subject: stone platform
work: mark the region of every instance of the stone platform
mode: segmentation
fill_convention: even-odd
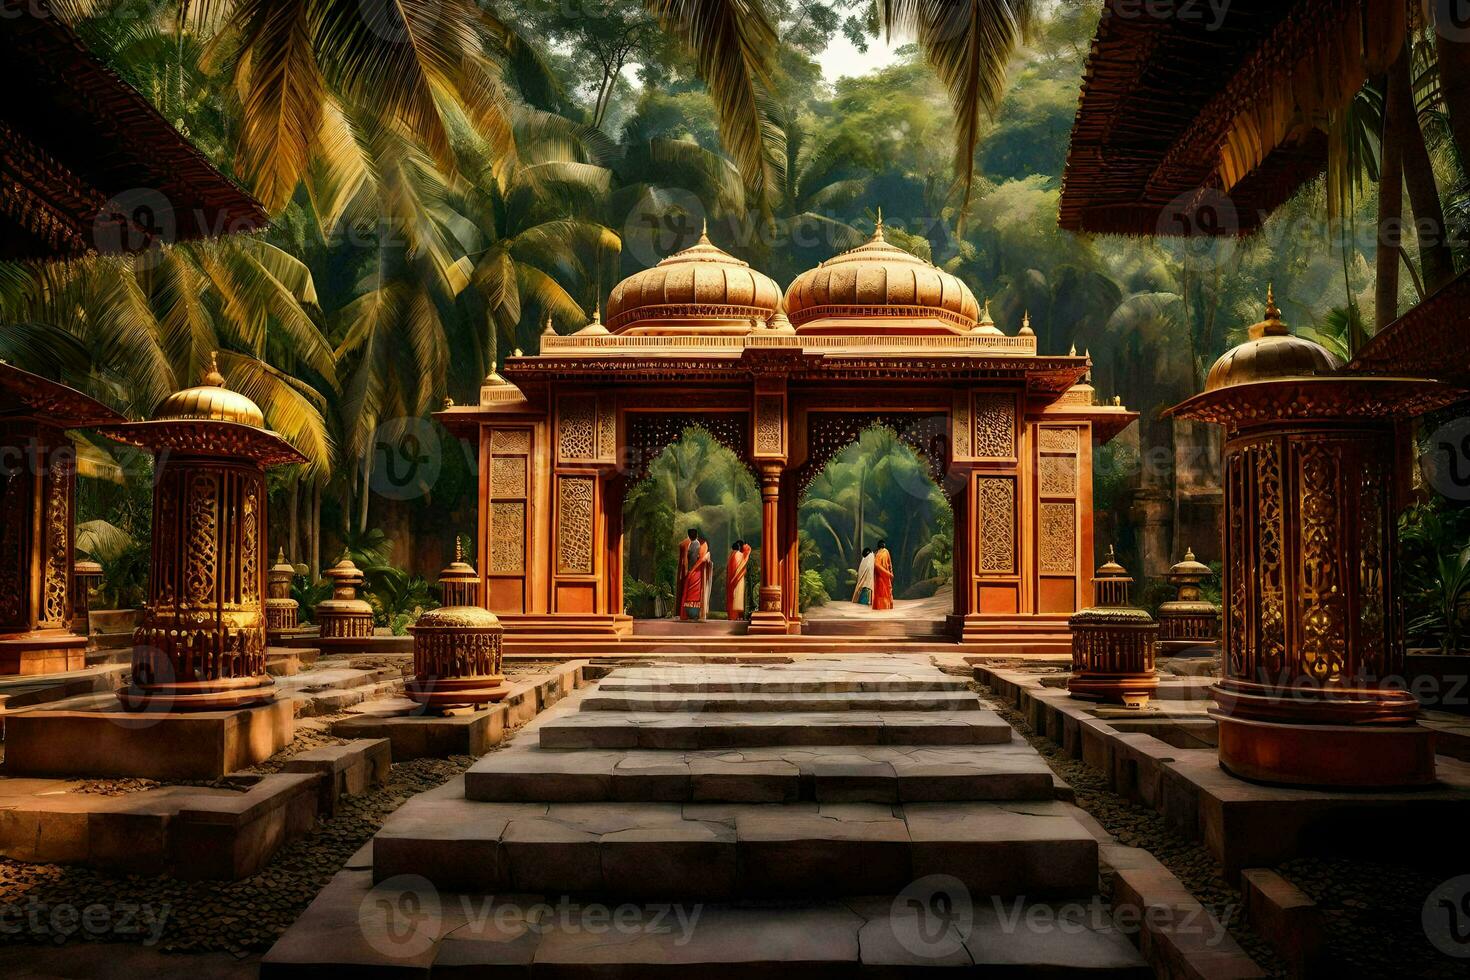
[[[1049,768],[1003,721],[966,694],[966,679],[943,674],[923,659],[868,657],[802,660],[777,666],[638,667],[615,670],[587,693],[568,696],[459,779],[412,799],[387,819],[368,851],[341,872],[262,962],[262,977],[319,976],[323,966],[389,976],[510,975],[560,977],[911,976],[926,972],[1143,977],[1153,973],[1104,907],[1084,923],[1056,926],[1062,900],[1091,903],[1098,889],[1099,839],[1057,793]],[[408,924],[378,920],[409,907],[432,913]],[[917,920],[930,909],[963,912],[953,923]],[[760,708],[732,710],[734,693]],[[1050,917],[1050,929],[1026,925]]]
[[[67,700],[64,708],[27,710],[6,716],[6,771],[11,776],[129,776],[162,780],[211,779],[260,763],[290,743],[294,729],[293,701],[286,699],[248,708],[199,712],[125,711],[111,693]]]

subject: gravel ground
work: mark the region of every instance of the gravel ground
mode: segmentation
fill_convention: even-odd
[[[1215,917],[1226,925],[1232,937],[1271,976],[1286,976],[1285,966],[1267,943],[1249,929],[1242,920],[1240,892],[1222,877],[1221,870],[1202,843],[1186,838],[1169,828],[1158,811],[1132,802],[1108,789],[1106,778],[1095,769],[1066,755],[1056,743],[1035,733],[1023,716],[986,686],[977,683],[972,685],[986,704],[1004,718],[1041,754],[1053,771],[1073,788],[1077,805],[1087,812],[1123,845],[1145,849],[1166,866]],[[1104,876],[1103,886],[1106,897],[1111,897],[1111,876]]]
[[[1456,961],[1437,953],[1426,937],[1420,915],[1427,895],[1456,869],[1439,874],[1399,865],[1348,858],[1303,857],[1274,868],[1318,903],[1323,921],[1328,962],[1323,974],[1357,978],[1431,978],[1470,977],[1470,961]],[[976,684],[982,698],[1035,746],[1055,772],[1075,789],[1077,803],[1123,844],[1146,849],[1174,873],[1199,901],[1224,921],[1224,909],[1232,911],[1227,922],[1233,937],[1268,973],[1283,977],[1285,968],[1268,945],[1240,920],[1240,891],[1221,876],[1221,870],[1202,843],[1183,837],[1169,828],[1155,810],[1133,803],[1108,789],[1106,777],[1082,762],[1066,756],[1052,740],[1036,735],[1020,714],[987,687]]]
[[[337,816],[320,821],[314,830],[281,850],[264,870],[239,882],[185,881],[163,876],[113,876],[88,869],[0,860],[0,944],[47,944],[86,940],[140,942],[156,931],[156,948],[163,951],[226,952],[239,956],[266,951],[355,852],[372,837],[387,816],[409,798],[434,787],[465,771],[475,759],[464,755],[446,760],[424,759],[393,764],[387,785],[367,794],[343,798]],[[78,928],[74,920],[56,917],[99,906],[114,916],[129,915],[128,927],[115,917],[116,928]]]

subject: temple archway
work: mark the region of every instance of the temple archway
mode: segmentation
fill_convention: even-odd
[[[811,455],[800,476],[798,511],[800,608],[809,620],[896,618],[925,621],[943,620],[953,607],[953,508],[943,488],[943,426],[925,425],[926,416],[909,416],[902,432],[885,419],[856,419],[848,415],[827,436],[855,432],[845,445],[836,445],[833,438],[813,438]],[[895,609],[880,613],[853,597],[863,550],[875,548],[885,540],[893,558]]]
[[[669,618],[676,615],[678,544],[690,528],[697,528],[709,544],[714,570],[709,603],[711,619],[728,619],[725,598],[725,562],[735,542],[745,541],[758,553],[761,542],[761,502],[756,480],[742,454],[729,444],[737,439],[742,421],[733,415],[711,416],[711,425],[680,425],[668,416],[645,416],[647,424],[629,424],[629,465],[622,504],[623,611],[637,619]],[[752,609],[759,582],[758,561],[751,561],[746,574],[747,610]],[[662,446],[654,447],[661,433]]]

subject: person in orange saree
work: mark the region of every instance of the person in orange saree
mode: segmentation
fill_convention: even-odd
[[[893,608],[893,568],[891,555],[886,546],[886,541],[880,539],[874,557],[874,582],[872,607],[875,611]]]
[[[727,618],[732,621],[743,620],[745,616],[746,598],[746,573],[753,547],[743,541],[738,540],[733,544],[731,552],[727,559],[726,596]]]
[[[707,594],[706,583],[712,564],[707,543],[700,540],[698,529],[690,528],[686,539],[680,543],[679,571],[680,592],[679,598],[681,620],[697,619],[702,621],[707,614],[706,598]]]

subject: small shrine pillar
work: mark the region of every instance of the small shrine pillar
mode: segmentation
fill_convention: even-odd
[[[267,595],[266,604],[267,636],[269,642],[279,643],[288,633],[298,631],[299,604],[291,595],[291,585],[296,573],[295,567],[285,560],[284,549],[280,549],[275,563],[267,570]]]
[[[431,709],[480,705],[501,700],[509,693],[502,667],[504,629],[497,616],[479,605],[480,578],[477,571],[465,561],[460,540],[456,538],[455,560],[441,572],[439,582],[445,605],[423,613],[409,630],[414,640],[414,677],[406,686],[406,695],[412,700]]]
[[[76,390],[0,362],[0,674],[35,674],[76,670],[85,667],[86,638],[72,632],[76,601],[74,560],[75,452],[65,430],[121,420],[121,416]]]
[[[1250,328],[1250,339],[1223,355],[1210,370],[1205,391],[1170,410],[1171,414],[1224,425],[1224,621],[1222,679],[1214,689],[1221,766],[1240,777],[1269,783],[1387,788],[1430,784],[1436,778],[1431,733],[1416,723],[1418,703],[1402,686],[1403,653],[1392,595],[1396,533],[1392,486],[1395,418],[1417,415],[1455,400],[1461,394],[1437,382],[1414,379],[1342,375],[1340,361],[1320,346],[1288,333],[1268,293],[1266,320]]]
[[[752,405],[751,455],[758,469],[762,507],[761,582],[757,598],[757,607],[752,613],[747,632],[753,635],[786,634],[789,627],[783,599],[782,576],[782,520],[781,487],[789,453],[788,395],[785,378],[780,377],[757,378]],[[781,330],[780,324],[773,317],[773,326]],[[778,313],[779,320],[785,322],[785,316]],[[789,508],[795,501],[787,501]]]
[[[345,552],[338,563],[323,574],[332,582],[333,597],[317,604],[314,613],[321,640],[350,640],[370,638],[373,634],[373,611],[370,604],[357,596],[357,589],[365,582],[365,576]]]
[[[1110,547],[1108,560],[1096,570],[1094,578],[1094,604],[1075,613],[1068,620],[1072,635],[1072,675],[1067,684],[1072,697],[1123,704],[1133,708],[1143,708],[1158,686],[1155,661],[1158,626],[1146,611],[1129,605],[1132,579],[1115,560]]]
[[[1220,608],[1202,598],[1201,584],[1212,576],[1210,567],[1198,561],[1191,549],[1187,549],[1184,558],[1169,569],[1165,579],[1176,588],[1176,599],[1160,604],[1158,611],[1160,627],[1160,650],[1167,655],[1212,652],[1218,648]]]
[[[212,359],[201,385],[168,396],[147,422],[126,423],[102,429],[110,436],[156,452],[149,596],[142,622],[135,632],[131,683],[117,694],[128,709],[213,710],[241,708],[274,700],[273,682],[265,670],[265,547],[267,493],[265,475],[266,466],[304,462],[304,458],[278,435],[266,429],[261,411],[248,397],[224,388],[225,381]]]
[[[74,560],[72,582],[73,614],[71,626],[72,631],[80,636],[87,637],[89,630],[89,612],[92,593],[98,588],[103,577],[104,570],[101,564],[91,559]]]

